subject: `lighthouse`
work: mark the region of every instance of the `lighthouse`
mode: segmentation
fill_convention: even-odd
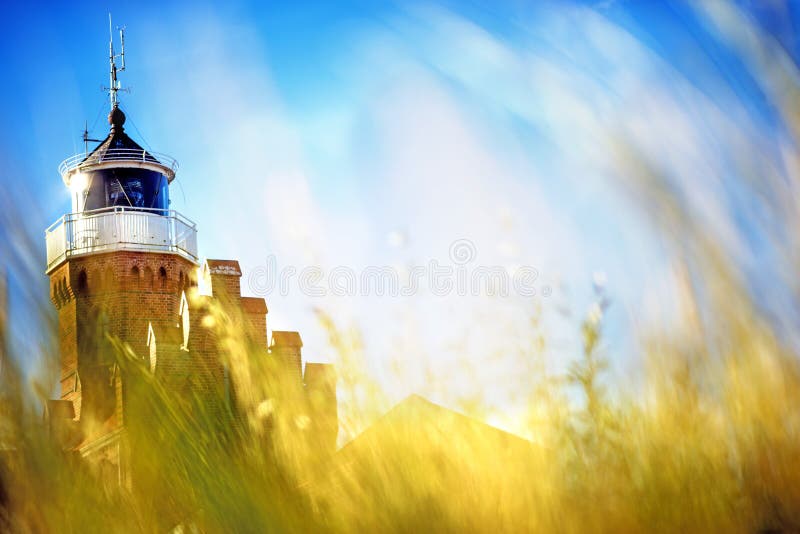
[[[60,364],[59,397],[47,403],[48,426],[64,448],[103,468],[121,483],[129,482],[124,465],[129,454],[125,422],[130,416],[132,390],[109,345],[126,346],[162,384],[191,396],[204,398],[223,414],[235,413],[236,385],[222,360],[215,335],[201,321],[213,300],[232,316],[242,317],[240,334],[248,346],[259,347],[257,356],[279,362],[274,368],[296,382],[297,402],[306,403],[327,448],[335,448],[337,424],[335,378],[332,365],[314,364],[301,373],[300,336],[295,332],[273,332],[271,344],[267,344],[266,300],[241,295],[241,269],[237,260],[199,259],[196,223],[170,207],[170,187],[178,171],[178,163],[170,156],[144,148],[125,131],[126,116],[117,98],[121,87],[117,74],[125,69],[124,45],[117,55],[112,37],[109,43],[109,133],[90,151],[85,131],[86,150],[63,161],[58,170],[71,199],[71,209],[45,231],[50,297],[57,311]]]

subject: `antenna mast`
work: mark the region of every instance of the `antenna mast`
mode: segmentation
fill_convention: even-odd
[[[113,41],[113,30],[111,14],[109,12],[109,46],[110,86],[108,87],[110,103],[112,109],[118,105],[117,92],[123,89],[117,77],[117,73],[125,70],[124,45],[124,27],[118,27],[120,38],[120,53],[115,55]],[[118,68],[115,61],[119,57],[121,66]]]
[[[88,121],[85,122],[85,127],[84,129],[82,138],[85,146],[85,154],[88,154],[88,143],[91,142],[101,142],[101,140],[92,138],[89,137],[88,125]]]

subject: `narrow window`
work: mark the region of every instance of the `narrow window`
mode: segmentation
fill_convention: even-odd
[[[139,289],[140,285],[140,272],[138,266],[134,266],[131,270],[131,287],[135,289]]]
[[[189,307],[185,292],[182,292],[181,296],[180,311],[180,315],[181,319],[180,324],[183,343],[181,348],[188,351],[188,345],[190,329],[190,322]]]
[[[151,322],[148,327],[148,337],[147,344],[149,348],[149,357],[150,371],[154,374],[157,363],[157,342],[154,330]]]
[[[87,292],[88,286],[87,274],[85,270],[81,270],[78,276],[77,285],[77,292],[80,294],[84,294]]]

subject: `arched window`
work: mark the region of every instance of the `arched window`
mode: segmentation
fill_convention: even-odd
[[[188,300],[185,292],[181,292],[180,315],[181,320],[180,323],[183,343],[181,348],[184,350],[188,350],[188,344],[190,329],[190,318]]]
[[[138,266],[133,266],[131,270],[131,287],[135,289],[139,289],[140,285],[140,271]]]
[[[149,361],[150,371],[154,374],[157,363],[157,342],[154,329],[153,328],[152,323],[149,323],[148,328],[148,337],[147,344],[149,348]]]
[[[159,270],[159,285],[161,289],[166,289],[167,283],[167,273],[165,267],[161,266]]]
[[[85,270],[81,270],[78,276],[77,283],[77,290],[78,294],[86,294],[88,290],[88,281],[87,274]]]

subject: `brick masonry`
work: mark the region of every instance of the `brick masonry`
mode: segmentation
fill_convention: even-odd
[[[225,408],[214,403],[233,402],[236,387],[222,361],[216,331],[205,322],[212,306],[217,305],[231,317],[241,318],[237,329],[250,347],[263,347],[263,357],[274,359],[278,373],[285,375],[301,394],[295,398],[311,416],[313,429],[319,441],[334,451],[338,429],[334,366],[323,364],[307,364],[305,378],[302,371],[301,338],[297,332],[273,332],[271,343],[267,349],[267,306],[263,298],[241,297],[239,263],[233,260],[208,260],[199,268],[183,257],[175,254],[126,250],[85,255],[68,259],[50,272],[50,297],[57,310],[61,361],[60,400],[72,403],[73,410],[59,407],[60,413],[74,414],[75,435],[64,440],[65,447],[80,451],[86,456],[121,463],[119,450],[126,445],[113,436],[122,436],[127,408],[125,381],[114,364],[113,353],[105,340],[107,334],[125,343],[170,386],[181,392],[204,395],[214,410]]]

